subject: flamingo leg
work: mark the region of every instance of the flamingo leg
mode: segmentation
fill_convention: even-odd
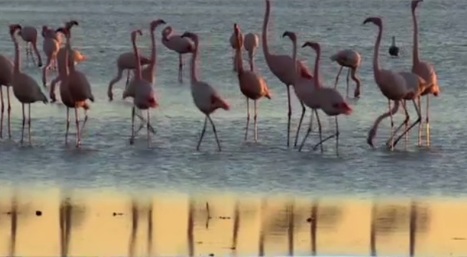
[[[178,75],[179,83],[183,83],[183,76],[182,72],[183,68],[183,61],[182,54],[179,54],[179,70]]]
[[[426,111],[426,146],[430,146],[431,141],[430,136],[430,132],[429,115],[429,95],[427,95],[426,100],[427,98]],[[420,107],[422,106],[420,105],[419,105]]]
[[[76,132],[76,147],[78,148],[81,142],[80,136],[81,132],[80,134],[79,119],[78,108],[79,107],[75,106],[75,116]]]
[[[0,127],[0,138],[3,138],[3,129],[4,113],[4,104],[3,93],[3,89],[0,84],[0,90],[1,106],[1,110]]]
[[[22,125],[21,140],[20,143],[23,144],[24,140],[24,132],[26,121],[25,106],[24,102],[23,104],[22,102],[22,112],[23,116]]]
[[[42,74],[42,79],[43,87],[46,88],[47,88],[46,82],[47,78],[47,72],[50,67],[51,69],[52,63],[52,57],[50,56],[47,57],[47,62],[45,66],[43,67]]]
[[[29,67],[30,59],[30,55],[29,42],[26,41],[25,43],[26,55],[26,61]]]
[[[147,112],[147,132],[148,148],[152,147],[151,146],[151,136],[149,126],[150,128],[150,110],[148,107]]]
[[[66,125],[65,140],[65,145],[69,144],[68,143],[68,136],[70,124],[70,113],[69,115],[70,108],[67,107],[66,118]]]
[[[299,136],[299,134],[303,120],[306,110],[306,109],[302,101],[300,101],[301,107],[302,107],[302,111],[301,115],[297,129],[295,137],[294,147],[298,146],[297,145],[298,140]],[[310,114],[313,115],[313,113]]]
[[[207,117],[212,126],[216,141],[218,148],[219,151],[221,151],[221,147],[220,142],[218,137],[216,128],[214,124],[214,123],[209,115]]]
[[[249,127],[250,116],[249,105],[249,101],[248,97],[246,97],[246,101],[247,115],[246,125],[245,132],[244,140],[245,140],[246,142],[248,133]]]
[[[347,72],[346,83],[346,96],[348,99],[349,94],[349,90],[350,74],[350,68],[347,68]]]
[[[305,135],[302,140],[302,142],[300,146],[298,151],[300,152],[302,149],[309,135],[312,130],[313,114],[315,111],[316,110],[312,110],[310,117],[310,121],[309,126]],[[316,114],[317,116],[317,113]]]
[[[330,139],[334,137],[336,137],[336,153],[338,156],[338,152],[339,134],[340,134],[338,124],[338,120],[336,115],[335,118],[335,122],[336,130],[335,134],[329,136],[325,138],[320,140],[313,148],[313,150],[316,150],[318,146],[321,146],[322,148],[323,143]]]
[[[131,115],[131,120],[132,124],[131,127],[131,131],[130,144],[133,144],[134,143],[135,133],[134,127],[135,117],[135,107],[133,104]]]
[[[42,67],[42,62],[41,57],[39,51],[37,47],[37,42],[35,39],[32,43],[31,41],[31,45],[35,54],[37,58],[37,63],[38,67]],[[31,56],[35,65],[36,65],[36,62],[34,58],[34,55],[31,54]]]
[[[58,74],[57,77],[56,77],[51,81],[51,85],[49,93],[50,99],[51,97],[51,103],[56,102],[55,91],[55,87],[56,83],[60,82],[61,80],[61,78]]]
[[[138,129],[136,130],[135,135],[137,135],[141,129],[145,127],[145,125],[147,125],[146,119],[142,116],[142,113],[140,109],[136,109],[136,113],[135,114],[141,121],[141,123]],[[154,128],[153,128],[151,124],[149,124],[149,129],[151,133],[156,134],[156,132]]]
[[[130,71],[128,68],[127,73],[127,77],[125,86],[126,88],[129,84],[130,80]]]
[[[394,148],[394,124],[393,115],[391,111],[389,112],[390,116],[391,127],[390,136],[390,150],[392,151]],[[391,100],[388,99],[388,109],[391,110]]]
[[[257,142],[257,100],[254,100],[254,141]]]
[[[422,142],[422,134],[423,122],[420,122],[418,128],[418,146],[421,146]],[[418,99],[417,100],[418,106],[422,106],[421,103],[421,96],[420,96],[416,98]]]
[[[32,143],[31,136],[32,138],[31,133],[31,104],[28,104],[28,134],[29,144],[31,145]]]
[[[10,94],[10,87],[7,87],[7,99],[8,105],[7,109],[8,115],[8,121],[7,119],[8,125],[8,132],[9,138],[10,140],[12,136],[11,135],[11,111]]]
[[[122,78],[123,74],[123,70],[119,68],[118,71],[117,76],[112,79],[109,84],[107,94],[110,102],[111,101],[113,100],[113,96],[112,89],[114,84],[118,82]],[[129,72],[127,75],[127,85],[129,82]]]
[[[390,146],[391,141],[400,129],[405,125],[405,129],[407,129],[410,118],[409,114],[407,110],[406,104],[406,100],[404,100],[403,103],[402,107],[403,107],[405,115],[405,118],[403,122],[398,126],[394,132],[393,137],[388,139],[386,143],[386,144],[389,148]],[[406,143],[407,145],[407,140]]]
[[[205,133],[207,124],[208,117],[206,114],[206,116],[203,128],[198,142],[196,150],[199,151],[200,146]]]
[[[84,118],[83,122],[81,126],[80,138],[82,138],[82,133],[83,135],[84,128],[88,120],[88,112],[85,108],[84,110]]]
[[[290,135],[291,119],[292,111],[290,95],[290,85],[287,85],[287,91],[288,109],[288,115],[287,132],[287,147],[291,146],[290,145]]]
[[[343,66],[340,66],[340,68],[335,80],[335,89],[336,89],[338,84],[338,80],[343,68]]]
[[[418,116],[417,120],[408,127],[399,137],[395,140],[393,148],[396,144],[397,144],[400,139],[413,128],[416,124],[421,122],[421,115],[420,110],[415,100],[412,100],[413,104]]]

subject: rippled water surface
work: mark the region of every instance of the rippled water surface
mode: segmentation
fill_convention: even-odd
[[[411,64],[412,26],[408,1],[379,1],[346,0],[313,1],[297,0],[283,1],[273,0],[269,39],[273,52],[291,54],[291,43],[280,36],[285,29],[298,32],[300,43],[308,39],[322,43],[323,55],[321,72],[326,83],[331,85],[338,70],[337,64],[330,62],[329,56],[339,49],[351,48],[361,52],[363,59],[360,75],[363,84],[361,100],[353,103],[354,112],[351,116],[340,118],[341,141],[339,158],[334,153],[334,143],[330,140],[323,155],[307,146],[302,153],[286,148],[286,89],[267,69],[261,48],[256,55],[258,69],[268,82],[274,95],[272,100],[261,100],[259,106],[259,144],[244,143],[245,101],[238,88],[237,79],[231,70],[231,51],[228,40],[232,31],[232,23],[238,22],[244,32],[260,33],[265,4],[263,0],[169,1],[96,1],[18,0],[2,3],[0,14],[0,52],[12,57],[13,47],[6,28],[9,23],[31,24],[38,28],[45,24],[56,27],[72,17],[81,23],[74,31],[74,46],[88,56],[89,60],[79,65],[79,69],[86,73],[92,84],[96,101],[92,106],[82,149],[64,146],[65,107],[55,104],[33,104],[33,147],[19,147],[21,108],[16,99],[13,104],[13,124],[14,142],[3,140],[0,145],[0,179],[5,183],[57,184],[79,187],[96,187],[198,189],[225,189],[253,191],[286,191],[298,193],[343,194],[465,194],[466,190],[465,159],[464,78],[467,63],[466,44],[467,27],[462,22],[467,2],[434,0],[422,2],[418,11],[420,28],[421,56],[435,65],[442,90],[441,96],[431,101],[432,147],[428,149],[415,147],[415,138],[411,139],[408,151],[403,151],[403,143],[395,153],[383,149],[371,150],[365,142],[366,134],[374,119],[386,110],[386,102],[374,83],[371,62],[376,26],[361,26],[366,16],[382,16],[385,24],[381,58],[383,67],[409,71]],[[158,33],[157,93],[161,106],[150,115],[157,130],[151,150],[146,147],[145,133],[140,133],[137,143],[131,147],[128,142],[130,125],[130,103],[118,99],[109,104],[106,95],[107,84],[116,73],[115,60],[120,53],[130,50],[130,30],[137,28],[147,29],[149,21],[162,17],[179,32],[187,30],[199,33],[201,42],[201,78],[211,83],[232,105],[231,111],[218,111],[214,115],[224,152],[216,152],[214,137],[209,130],[200,153],[194,151],[204,118],[192,104],[188,80],[188,61],[184,72],[185,84],[177,83],[177,55],[162,47]],[[387,52],[392,34],[396,36],[403,53],[399,59],[388,58]],[[388,135],[389,123],[382,123],[376,142],[382,146]],[[299,49],[300,58],[307,61],[311,67],[314,55],[310,49]],[[293,135],[299,116],[299,104],[293,96]],[[24,64],[24,71],[40,80],[40,70]],[[332,132],[332,119],[323,118],[327,134]],[[148,33],[139,45],[149,54]],[[114,95],[119,96],[124,84],[124,79],[115,88]],[[342,76],[340,87],[342,91],[345,84]],[[308,144],[317,140],[315,134]],[[413,121],[416,113],[411,109]]]

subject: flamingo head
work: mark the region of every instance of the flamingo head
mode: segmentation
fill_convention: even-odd
[[[303,47],[308,47],[306,46],[310,47],[316,51],[316,52],[320,52],[321,48],[320,49],[320,44],[316,42],[310,41],[305,42],[302,46]]]
[[[57,33],[59,32],[63,34],[64,36],[65,34],[65,37],[69,38],[70,36],[70,30],[68,28],[64,27],[62,27],[58,28],[55,32]]]
[[[136,39],[137,35],[142,36],[143,34],[141,30],[140,29],[136,29],[138,30],[135,30],[131,32],[131,37],[132,41],[136,41]]]
[[[282,35],[283,38],[287,36],[291,41],[295,42],[297,41],[297,37],[295,32],[289,31],[285,31]]]
[[[74,20],[71,20],[65,23],[65,27],[68,29],[70,29],[74,26],[79,26],[79,25],[78,21]]]
[[[236,38],[239,38],[241,34],[241,31],[239,25],[236,23],[234,23],[234,31]]]
[[[21,25],[17,24],[12,24],[10,25],[9,26],[9,30],[11,36],[12,34],[12,37],[17,30],[21,31],[22,28]]]
[[[166,22],[162,19],[158,19],[153,21],[150,23],[150,30],[153,31],[160,25],[162,24],[166,24]]]
[[[376,25],[377,26],[381,27],[382,25],[382,19],[379,17],[369,17],[364,20],[363,25],[364,25],[371,22],[372,23]]]
[[[195,44],[196,46],[198,43],[198,39],[199,41],[198,35],[194,33],[186,31],[186,32],[183,33],[181,37],[184,38],[188,38],[192,40]]]
[[[413,12],[414,11],[418,5],[419,2],[423,2],[423,0],[412,0],[411,4],[411,8]]]
[[[162,40],[168,40],[168,36],[172,33],[173,30],[171,26],[167,26],[162,30],[161,34],[162,36]]]

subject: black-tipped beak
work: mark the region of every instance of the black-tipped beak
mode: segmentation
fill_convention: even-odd
[[[305,42],[302,46],[302,48],[310,45],[308,42]]]
[[[288,35],[289,33],[287,31],[283,33],[282,36],[283,37],[289,36]]]
[[[161,24],[168,24],[164,21],[166,20],[161,20],[161,22],[160,20]]]

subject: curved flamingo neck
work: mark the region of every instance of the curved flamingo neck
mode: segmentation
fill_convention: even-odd
[[[136,36],[132,38],[132,42],[135,58],[136,63],[135,76],[137,79],[141,80],[142,78],[141,68],[140,57],[138,49],[136,45]]]
[[[314,84],[315,88],[320,88],[319,73],[319,69],[321,53],[321,49],[319,47],[315,49],[316,53],[315,65],[314,70],[314,78],[313,78],[315,83]]]
[[[15,47],[15,51],[14,68],[14,74],[19,74],[21,69],[20,64],[20,52],[18,42],[14,34],[12,34],[11,37]]]
[[[194,40],[194,44],[195,48],[193,54],[192,53],[191,68],[191,83],[193,84],[198,82],[198,76],[196,70],[197,72],[197,67],[196,63],[198,55],[199,48],[199,44],[198,40]]]
[[[169,30],[164,30],[163,40],[169,40],[169,39],[173,34],[173,30],[171,29],[167,29]]]
[[[373,67],[374,75],[375,77],[379,77],[380,68],[379,61],[379,49],[382,36],[383,26],[382,24],[378,24],[378,33],[377,38],[375,43],[373,61]]]
[[[271,55],[268,45],[268,33],[267,35],[268,28],[268,24],[270,12],[270,1],[268,0],[266,0],[266,8],[263,22],[262,35],[262,46],[264,55],[266,59],[266,62],[269,62],[269,59]]]
[[[237,47],[235,51],[236,51],[236,63],[238,75],[239,77],[244,73],[243,60],[242,51],[242,47]],[[239,39],[240,35],[236,36],[235,34],[236,38],[237,45],[240,45],[240,41]]]
[[[412,9],[413,28],[413,57],[412,55],[414,65],[419,63],[420,62],[419,55],[419,50],[418,33],[418,29],[417,18],[415,12],[416,7]]]
[[[151,45],[152,49],[151,52],[151,56],[150,69],[154,72],[156,64],[156,51],[155,34],[154,29],[152,29],[151,32]]]
[[[390,116],[395,114],[398,110],[400,103],[399,101],[394,101],[394,103],[393,107],[389,111],[384,113],[377,118],[374,123],[370,131],[373,132],[370,137],[372,140],[376,134],[377,129],[382,120]]]

